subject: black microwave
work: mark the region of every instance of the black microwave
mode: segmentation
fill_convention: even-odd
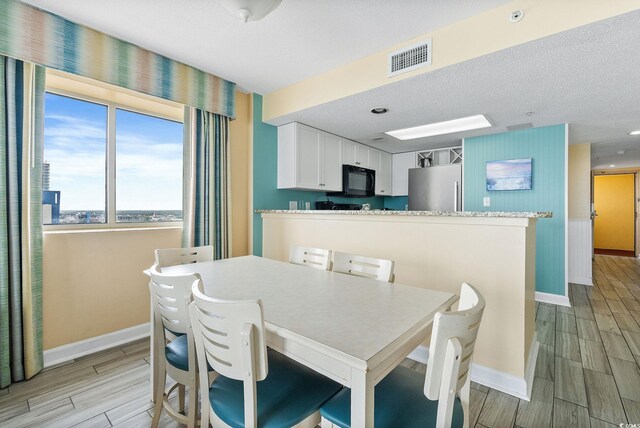
[[[375,196],[375,170],[363,168],[351,165],[343,165],[342,177],[343,189],[341,192],[328,192],[327,196],[358,197],[370,197]]]

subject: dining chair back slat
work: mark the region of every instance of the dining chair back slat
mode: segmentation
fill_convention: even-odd
[[[189,309],[194,333],[203,340],[196,342],[203,345],[203,352],[209,364],[215,371],[224,376],[232,379],[243,380],[247,379],[247,373],[251,373],[258,382],[266,377],[268,371],[266,345],[262,305],[260,300],[236,301],[223,301],[205,296],[202,290],[202,282],[198,280],[192,285],[192,291],[194,302]],[[255,353],[254,357],[246,359],[251,347]],[[248,339],[249,330],[253,339]]]
[[[156,264],[145,272],[150,276],[149,288],[155,311],[159,315],[164,328],[174,333],[187,334],[190,324],[188,308],[191,298],[191,286],[195,280],[199,277],[198,274],[172,275],[165,275],[159,272]]]
[[[390,260],[367,257],[341,252],[335,251],[333,258],[333,271],[336,272],[374,279],[387,282],[393,282],[394,278],[394,262]]]
[[[155,252],[155,262],[160,268],[177,265],[201,262],[206,261],[213,261],[214,255],[213,246],[198,246],[200,247],[180,248],[156,249]]]
[[[293,245],[290,248],[290,252],[289,263],[311,267],[323,270],[330,270],[331,264],[331,250]]]

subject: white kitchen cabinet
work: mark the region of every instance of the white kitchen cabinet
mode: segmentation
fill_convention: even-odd
[[[355,142],[350,140],[342,140],[342,163],[345,164],[352,165],[364,168],[371,168],[370,151],[376,149],[371,149],[367,146]]]
[[[349,140],[342,140],[342,163],[349,165],[356,165],[356,149],[359,144],[353,141]]]
[[[372,149],[367,146],[360,144],[356,143],[355,160],[355,165],[364,168],[370,168],[371,163],[370,162],[370,152],[376,149]]]
[[[417,167],[417,152],[408,152],[406,153],[394,154],[392,157],[392,186],[391,196],[408,196],[408,170]]]
[[[391,164],[392,160],[390,154],[376,149],[370,148],[369,151],[369,168],[376,170],[375,194],[381,196],[387,196],[391,195]]]
[[[328,191],[338,191],[342,189],[341,160],[341,138],[298,123],[291,123],[278,127],[278,164],[277,187],[281,189],[298,189]]]
[[[334,135],[322,132],[320,141],[321,145],[321,178],[322,190],[327,191],[342,191],[342,172],[341,149],[342,139]]]

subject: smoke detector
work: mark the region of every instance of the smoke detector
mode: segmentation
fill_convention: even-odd
[[[511,23],[516,23],[522,20],[522,19],[524,15],[524,11],[522,10],[516,10],[512,12],[511,13],[508,18]]]

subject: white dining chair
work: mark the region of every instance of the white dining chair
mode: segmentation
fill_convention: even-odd
[[[212,261],[214,257],[214,253],[213,246],[198,246],[200,247],[180,248],[156,249],[155,252],[155,262],[160,268],[177,265],[208,261]]]
[[[214,426],[249,427],[315,427],[320,420],[318,411],[321,405],[341,389],[340,385],[310,369],[272,350],[267,351],[262,304],[260,300],[228,301],[215,299],[205,296],[202,291],[202,283],[198,279],[192,287],[193,300],[189,308],[200,369],[200,379],[202,403],[201,426],[208,427],[210,423]],[[207,362],[215,369],[216,375],[208,375],[205,369]]]
[[[154,412],[151,426],[157,428],[162,410],[165,409],[175,420],[192,428],[196,426],[198,407],[197,368],[195,347],[188,310],[188,306],[191,300],[191,287],[194,281],[198,279],[198,274],[172,275],[166,275],[159,272],[157,265],[153,266],[144,272],[150,277],[149,286],[153,310],[152,315],[153,341],[155,364],[153,376],[157,376],[154,383]],[[168,399],[177,387],[179,396],[177,410],[170,405]],[[185,385],[189,391],[189,405],[187,415],[180,414],[184,411],[184,391]],[[166,391],[166,378],[167,374],[177,382]]]
[[[333,271],[357,276],[375,279],[387,282],[394,282],[394,262],[390,260],[367,257],[336,251],[334,251],[333,260]]]
[[[422,427],[469,427],[469,408],[470,386],[469,372],[475,343],[485,304],[484,299],[476,289],[465,282],[461,289],[458,311],[452,312],[439,312],[435,315],[426,376],[403,366],[396,367],[375,387],[374,398],[374,423],[376,428],[397,427],[415,428]],[[350,427],[351,390],[345,388],[321,408],[322,428],[342,427]]]
[[[295,245],[291,245],[290,250],[289,263],[311,267],[323,270],[330,270],[331,264],[331,250],[308,247],[304,247]]]

